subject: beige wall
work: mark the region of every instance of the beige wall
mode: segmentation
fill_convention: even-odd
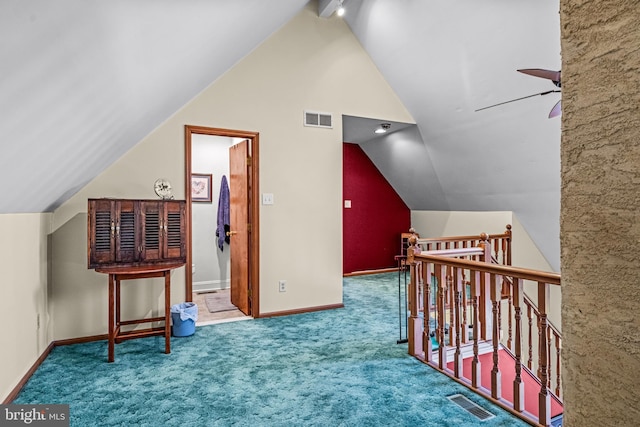
[[[479,235],[483,232],[490,234],[496,234],[504,232],[506,225],[511,223],[512,219],[512,213],[504,211],[488,212],[456,211],[411,211],[411,222],[412,226],[423,238],[449,236]]]
[[[4,400],[42,353],[51,341],[50,318],[47,295],[48,273],[48,236],[51,225],[51,214],[2,214],[0,218],[0,234],[4,242],[0,247],[0,265],[2,273],[2,283],[0,283],[0,299],[2,306],[0,314],[0,403]]]
[[[383,79],[342,19],[319,19],[312,2],[308,7],[109,168],[56,211],[54,218],[53,296],[55,300],[54,337],[60,339],[106,333],[107,278],[86,268],[86,199],[92,197],[154,198],[153,183],[160,176],[172,181],[176,198],[184,198],[184,125],[189,124],[260,132],[260,191],[274,194],[275,205],[260,207],[261,312],[265,313],[342,303],[342,135],[341,114],[409,122],[413,120]],[[148,315],[150,308],[157,312],[162,306],[161,285],[149,286],[130,286],[125,291],[125,315]],[[303,109],[334,113],[334,129],[309,128],[302,125]],[[184,300],[184,269],[180,268],[172,276],[172,299],[174,303]],[[281,294],[277,289],[278,280],[287,280],[287,291]]]
[[[640,419],[640,319],[640,267],[638,252],[640,237],[640,199],[639,195],[640,173],[640,56],[640,15],[637,1],[619,0],[600,2],[561,0],[563,129],[561,150],[562,168],[561,215],[561,259],[563,279],[563,371],[566,426],[637,426]]]
[[[512,225],[512,265],[519,267],[547,271],[553,271],[551,267],[520,222],[515,214],[509,211],[478,212],[474,211],[411,211],[411,226],[423,237],[459,236],[470,235],[479,235],[483,232],[490,234],[497,234],[505,232],[507,223]]]

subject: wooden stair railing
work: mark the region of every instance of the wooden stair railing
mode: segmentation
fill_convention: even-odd
[[[547,321],[549,332],[547,345],[550,360],[555,353],[555,364],[549,363],[547,367],[547,371],[548,387],[558,399],[562,399],[561,386],[561,366],[562,334],[558,328],[547,317]],[[535,372],[537,377],[541,380],[541,371],[533,357],[534,339],[537,337],[533,333],[533,320],[535,316],[538,332],[540,331],[540,314],[535,303],[527,294],[523,292],[523,300],[526,311],[527,326],[526,330],[527,344],[527,367],[530,371]],[[509,293],[506,298],[508,303],[508,332],[506,341],[501,340],[510,351],[512,348],[512,344],[513,332],[512,328],[513,320],[513,311],[512,297]],[[512,290],[512,283],[508,277],[503,277],[503,299],[504,297],[504,289]],[[537,338],[535,341],[540,340],[539,332]]]
[[[507,265],[497,265],[492,262],[492,252],[495,246],[484,233],[475,241],[480,243],[457,246],[452,242],[450,249],[439,252],[422,251],[418,244],[425,245],[424,240],[411,236],[407,259],[410,270],[409,306],[410,316],[408,324],[409,353],[495,402],[525,420],[549,427],[551,420],[551,379],[550,358],[552,333],[560,349],[560,334],[549,325],[548,316],[550,286],[560,286],[560,274],[517,268]],[[508,376],[513,377],[512,388],[512,402],[502,398],[502,376],[499,353],[503,348],[500,343],[501,333],[501,322],[502,287],[507,279],[510,284],[511,303],[513,307],[513,339],[509,338],[510,350],[516,362]],[[537,347],[537,363],[541,386],[534,396],[525,395],[523,376],[528,365],[523,365],[523,311],[525,307],[536,315],[538,332]],[[468,282],[471,288],[470,297],[473,349],[470,378],[463,377],[462,338],[468,334],[467,316],[463,314],[463,296]],[[492,360],[490,384],[481,384],[481,368],[479,349],[481,343],[491,345]],[[524,281],[537,282],[538,304],[537,310],[524,295]],[[447,367],[447,350],[445,342],[445,328],[449,321],[449,346],[454,347],[453,370]],[[419,282],[431,284],[431,277],[436,277],[437,281],[435,311],[431,309],[431,286],[423,286],[424,292],[420,292]],[[437,357],[434,361],[431,337],[431,320],[435,320],[435,336],[439,346]],[[537,415],[525,410],[525,400],[537,400]],[[555,394],[559,394],[560,373],[558,368]],[[505,261],[510,262],[510,255],[503,255]],[[529,340],[536,335],[532,332],[528,334]],[[420,319],[420,305],[424,311]],[[457,259],[462,256],[474,259]]]
[[[479,235],[456,236],[429,238],[420,238],[412,228],[406,236],[416,235],[418,238],[416,244],[423,250],[430,251],[472,248],[477,247],[482,240]],[[555,354],[555,364],[549,364],[547,376],[550,390],[552,390],[556,397],[561,398],[561,387],[560,383],[561,361],[562,335],[558,328],[549,320],[550,340],[548,344],[549,355]],[[503,233],[487,235],[487,240],[491,248],[491,259],[494,264],[511,265],[512,259],[511,251],[512,245],[512,226],[507,224]],[[527,318],[529,326],[526,336],[527,352],[527,367],[534,372],[536,372],[539,379],[541,374],[537,366],[537,361],[533,359],[533,344],[538,342],[531,334],[532,328],[532,320],[535,316],[539,331],[539,313],[535,303],[523,292],[524,303],[527,308]],[[507,316],[506,325],[507,329],[506,340],[501,339],[508,349],[512,350],[514,318],[512,296],[512,284],[508,277],[502,277],[501,298],[507,302]],[[463,324],[469,324],[467,308],[471,307],[470,292],[462,291]],[[453,306],[455,294],[447,290],[446,301],[448,301],[447,307]],[[453,311],[449,309],[450,323],[453,323]],[[461,336],[463,344],[468,342],[466,334]],[[454,336],[450,336],[448,345],[453,345]],[[502,303],[498,307],[502,319]],[[422,289],[421,276],[417,276]],[[477,259],[477,256],[470,256],[469,259]],[[470,286],[469,279],[465,285]],[[420,312],[424,309],[420,304]],[[484,308],[480,306],[481,314]],[[447,277],[452,274],[449,270]]]
[[[416,244],[420,246],[423,251],[458,249],[462,249],[476,247],[482,242],[481,238],[477,235],[469,235],[465,236],[455,236],[431,238],[417,238]],[[505,232],[498,234],[492,234],[486,235],[487,239],[491,246],[492,250],[492,255],[498,264],[505,265],[511,265],[511,258],[512,226],[507,223]],[[415,235],[415,231],[413,228],[408,231]]]
[[[555,353],[555,370],[550,362],[548,365],[547,370],[548,387],[554,389],[554,394],[561,399],[561,361],[562,339],[562,334],[554,324],[547,319],[548,329],[549,329],[547,345],[550,359],[554,349]],[[534,302],[524,294],[524,303],[527,308],[527,315],[529,330],[529,355],[527,365],[531,371],[533,368],[533,360],[531,352],[532,346],[532,324],[533,316],[535,316],[537,325],[541,325],[541,316]],[[537,369],[537,375],[542,381],[542,374],[539,366]],[[555,379],[551,376],[555,372]]]

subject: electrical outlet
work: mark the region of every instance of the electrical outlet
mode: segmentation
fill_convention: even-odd
[[[280,280],[279,283],[279,292],[285,292],[286,290],[286,281],[284,280]]]

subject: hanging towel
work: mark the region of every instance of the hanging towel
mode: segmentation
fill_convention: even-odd
[[[228,245],[230,242],[230,238],[227,234],[230,230],[230,194],[226,176],[224,174],[222,177],[218,204],[217,223],[216,235],[217,237],[217,244],[221,251],[223,251],[225,241]]]

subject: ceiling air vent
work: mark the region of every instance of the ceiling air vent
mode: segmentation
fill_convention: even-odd
[[[459,406],[479,419],[479,420],[484,421],[495,417],[495,415],[487,411],[461,394],[457,394],[446,397],[451,401]]]
[[[329,113],[325,113],[309,111],[304,111],[304,125],[307,126],[313,127],[332,128],[332,115]]]

